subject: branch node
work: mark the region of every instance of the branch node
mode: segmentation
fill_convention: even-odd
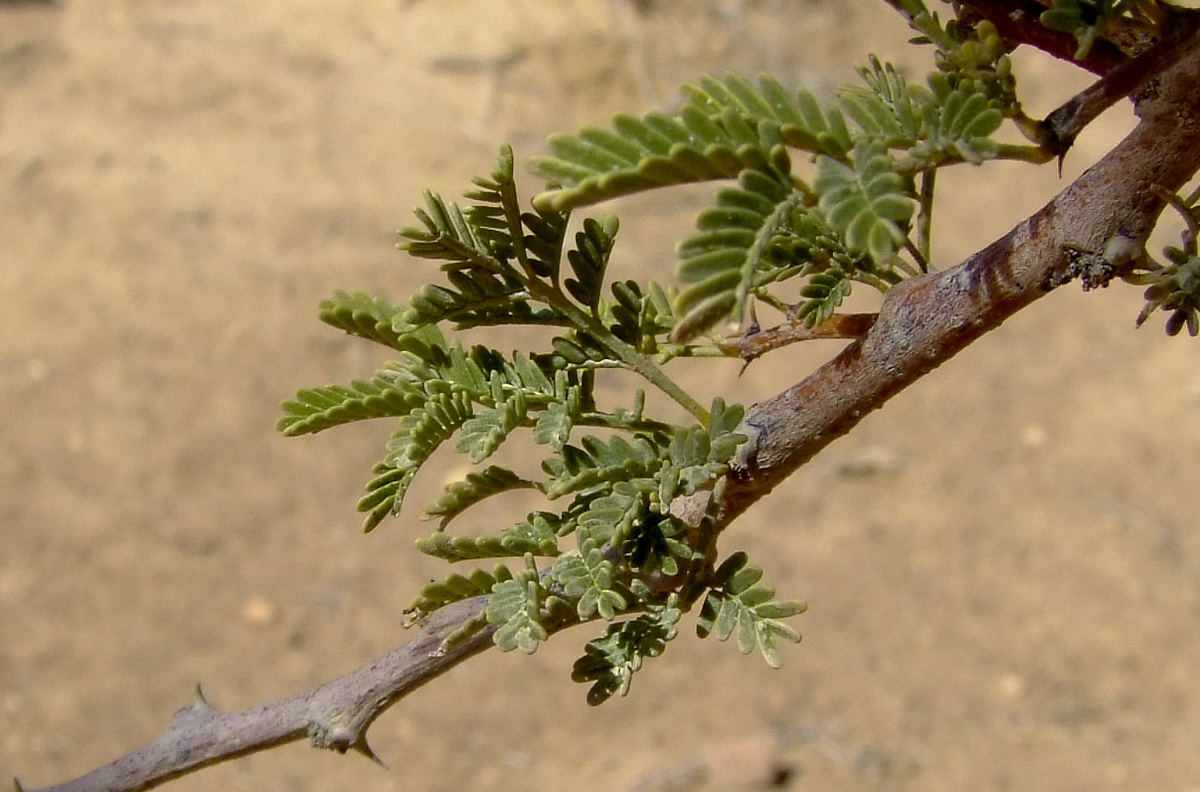
[[[316,748],[332,750],[340,754],[344,754],[352,749],[373,758],[373,754],[365,741],[365,737],[358,729],[346,724],[346,715],[338,713],[334,715],[330,721],[326,723],[315,719],[310,723],[307,731],[310,742]]]
[[[1145,258],[1144,244],[1135,239],[1118,231],[1106,241],[1103,252],[1095,252],[1069,247],[1064,251],[1068,266],[1050,276],[1050,287],[1058,287],[1078,278],[1084,291],[1107,287],[1112,280]]]

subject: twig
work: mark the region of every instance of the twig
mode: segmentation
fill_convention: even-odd
[[[823,322],[811,327],[798,318],[765,330],[754,330],[737,339],[721,342],[722,349],[736,354],[748,364],[769,351],[802,341],[821,339],[855,339],[864,336],[873,324],[876,315],[871,313],[835,314]]]
[[[1039,124],[1035,132],[1039,144],[1061,162],[1082,130],[1115,103],[1142,90],[1154,79],[1175,63],[1187,57],[1200,46],[1200,12],[1190,9],[1173,9],[1171,16],[1163,24],[1166,33],[1162,39],[1131,58],[1110,40],[1100,38],[1081,62],[1073,59],[1077,44],[1070,33],[1048,29],[1037,20],[1046,7],[1032,0],[962,0],[963,4],[994,24],[1001,37],[1012,43],[1031,45],[1065,61],[1072,62],[1100,76],[1099,80],[1064,103]],[[1117,30],[1112,36],[1120,37],[1123,31]],[[1129,40],[1127,49],[1135,43]]]
[[[1141,123],[1124,141],[1038,212],[955,268],[907,280],[888,291],[871,331],[798,384],[748,410],[743,429],[752,437],[740,450],[730,486],[724,492],[718,527],[725,526],[871,411],[1017,312],[1053,289],[1069,265],[1068,250],[1102,251],[1116,234],[1144,242],[1164,205],[1159,190],[1178,191],[1200,167],[1200,147],[1195,145],[1195,131],[1200,122],[1200,57],[1194,53],[1163,78],[1157,97],[1144,102]],[[74,781],[46,788],[46,792],[124,792],[147,789],[203,767],[308,736],[314,746],[372,755],[365,732],[378,715],[413,690],[492,645],[488,627],[446,649],[443,638],[479,616],[485,603],[480,597],[451,605],[430,616],[418,637],[381,658],[319,688],[274,703],[234,713],[218,713],[200,702],[178,713],[159,737],[141,749]]]
[[[1135,95],[1172,65],[1200,49],[1200,12],[1179,13],[1166,37],[1141,54],[1118,65],[1100,79],[1053,111],[1041,124],[1048,134],[1045,142],[1050,152],[1059,158],[1060,162],[1084,128],[1115,103],[1126,97]]]

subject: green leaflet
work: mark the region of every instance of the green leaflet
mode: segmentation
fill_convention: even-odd
[[[1194,337],[1200,334],[1200,257],[1193,255],[1189,256],[1178,248],[1168,247],[1166,252],[1171,264],[1150,274],[1145,279],[1150,284],[1144,293],[1145,305],[1137,317],[1136,324],[1140,326],[1157,310],[1169,312],[1166,327],[1167,335],[1178,335],[1185,326],[1190,336]]]
[[[627,116],[617,117],[615,133],[587,127],[574,136],[554,135],[548,140],[552,156],[531,158],[531,170],[548,182],[564,186],[549,189],[534,199],[534,206],[543,211],[562,211],[662,186],[733,177],[745,166],[730,136],[705,117],[695,113],[675,120],[660,113],[652,113],[640,120]]]
[[[487,238],[480,234],[478,226],[468,222],[461,209],[455,203],[447,202],[437,193],[426,190],[425,195],[426,208],[415,208],[414,213],[425,229],[407,228],[400,230],[401,239],[400,248],[416,257],[444,261],[446,267],[480,269],[500,275],[508,274],[513,271],[505,259],[497,255]]]
[[[688,106],[694,107],[711,117],[721,117],[728,112],[748,120],[747,128],[757,128],[756,136],[761,150],[768,150],[779,143],[813,153],[842,159],[852,146],[851,134],[837,108],[823,111],[812,93],[802,89],[793,96],[779,82],[768,76],[761,77],[757,89],[739,75],[730,73],[721,78],[709,76],[702,78],[698,86],[684,86],[684,93]],[[750,142],[755,137],[747,137],[744,142]]]
[[[686,534],[686,528],[678,521],[668,516],[652,513],[646,515],[639,527],[628,536],[622,547],[631,568],[647,574],[659,571],[668,576],[676,575],[680,570],[679,559],[689,562],[694,559],[692,549],[678,538]]]
[[[859,72],[867,87],[845,86],[838,91],[838,96],[848,115],[868,136],[880,139],[889,147],[910,147],[923,137],[922,109],[909,91],[906,81],[891,64],[884,64],[872,55],[869,68],[860,67]]]
[[[923,129],[923,141],[909,150],[906,161],[912,168],[926,167],[955,159],[976,164],[995,156],[999,145],[990,137],[1003,123],[1003,113],[986,93],[972,90],[973,86],[949,88],[949,83],[933,80],[935,92],[913,89],[912,94],[922,97]],[[959,83],[966,86],[966,80]]]
[[[733,177],[748,169],[770,172],[782,181],[792,170],[787,145],[837,155],[849,148],[849,135],[839,116],[826,119],[808,93],[795,100],[775,81],[764,78],[760,93],[732,74],[723,81],[705,77],[700,86],[684,89],[688,100],[675,118],[654,111],[641,119],[626,115],[615,117],[612,131],[589,127],[574,136],[554,135],[549,140],[552,156],[532,158],[531,169],[554,186],[534,199],[539,209],[560,211],[658,187]]]
[[[607,216],[600,220],[590,218],[584,219],[583,228],[576,235],[576,247],[566,254],[575,278],[564,281],[565,289],[585,307],[594,312],[597,308],[603,288],[605,273],[618,228],[618,222],[614,216]]]
[[[561,211],[659,187],[734,177],[749,169],[769,173],[783,183],[792,169],[788,147],[843,159],[854,143],[841,113],[835,108],[823,113],[812,94],[803,90],[793,97],[775,80],[764,77],[757,88],[732,73],[722,78],[704,77],[698,86],[685,86],[685,103],[676,117],[653,111],[640,119],[625,115],[615,117],[611,131],[589,126],[575,135],[553,135],[549,140],[551,155],[531,158],[531,170],[553,186],[534,199],[534,205],[544,211]]]
[[[677,344],[664,343],[664,337],[678,324],[679,318],[666,291],[656,283],[650,283],[646,292],[633,280],[613,282],[611,290],[615,300],[611,305],[602,305],[602,318],[610,331],[623,341],[644,353],[658,356],[661,361],[669,360],[672,352],[683,349]]]
[[[886,266],[906,240],[906,234],[901,226],[907,224],[914,212],[914,203],[905,190],[904,180],[895,170],[894,161],[881,143],[856,146],[853,167],[827,157],[819,158],[819,172],[813,184],[820,196],[820,207],[831,225],[844,235],[847,247],[852,251],[867,252],[879,266]]]
[[[300,390],[294,399],[282,403],[284,414],[276,424],[276,429],[288,436],[308,434],[349,422],[388,416],[403,416],[426,405],[429,395],[422,383],[437,376],[424,358],[432,356],[430,348],[446,342],[436,328],[426,328],[415,332],[394,336],[391,345],[401,350],[401,357],[368,381],[356,380],[346,386],[336,385]]]
[[[510,557],[523,557],[527,554],[544,557],[553,557],[559,554],[557,542],[552,533],[536,536],[517,528],[503,532],[500,536],[454,536],[440,532],[415,541],[415,545],[420,552],[452,563],[465,560]]]
[[[569,321],[555,308],[531,298],[530,281],[556,282],[567,228],[567,215],[557,212],[522,213],[517,199],[511,147],[501,148],[499,163],[490,177],[474,179],[475,188],[465,194],[474,203],[466,212],[432,192],[426,194],[426,208],[414,211],[424,228],[402,229],[400,248],[416,257],[438,261],[447,278],[447,285],[427,284],[412,298],[410,311],[393,323],[399,331],[445,321],[453,322],[459,328],[506,324],[542,324],[569,326]]]
[[[457,330],[475,327],[518,324],[563,326],[569,323],[560,313],[550,308],[540,307],[524,297],[527,288],[519,281],[477,269],[468,272],[454,271],[447,274],[447,280],[454,288],[428,283],[411,298],[411,308],[394,324],[405,331],[418,327],[444,322],[453,322]]]
[[[614,482],[608,494],[588,500],[585,512],[579,518],[579,526],[598,542],[621,546],[648,511],[650,498],[657,488],[657,482],[652,478],[633,478]]]
[[[571,431],[579,417],[578,399],[574,399],[571,403],[553,402],[538,414],[534,428],[534,438],[537,443],[547,445],[555,452],[559,452],[569,440]]]
[[[1133,271],[1123,277],[1130,282],[1147,286],[1143,296],[1146,301],[1135,322],[1139,327],[1156,311],[1161,310],[1170,313],[1165,326],[1169,336],[1178,335],[1185,326],[1190,336],[1200,335],[1200,190],[1196,190],[1187,198],[1173,194],[1162,194],[1168,204],[1180,214],[1186,227],[1182,235],[1182,247],[1168,246],[1162,250],[1167,262],[1163,264],[1147,258],[1133,267]],[[1119,261],[1122,256],[1136,260],[1138,248],[1121,253],[1121,246],[1127,247],[1132,241],[1114,237],[1105,248],[1106,261],[1109,266],[1132,263]]]
[[[523,521],[504,530],[498,535],[472,536],[452,536],[441,531],[416,541],[417,548],[423,553],[451,562],[473,559],[529,556],[552,557],[559,555],[558,535],[563,526],[556,516],[541,512],[533,512]]]
[[[797,312],[797,317],[803,320],[807,326],[811,327],[829,319],[850,293],[852,288],[852,282],[847,273],[836,267],[811,276],[808,283],[802,288],[800,294],[805,300]]]
[[[997,144],[989,138],[1002,124],[1001,100],[993,97],[980,81],[938,75],[931,78],[929,89],[909,85],[891,64],[884,64],[872,56],[869,68],[861,67],[859,72],[867,86],[845,86],[837,93],[847,112],[863,132],[862,141],[876,141],[888,148],[908,149],[903,158],[905,170],[914,171],[958,160],[979,164],[997,153]]]
[[[902,274],[889,268],[877,267],[867,253],[854,253],[847,249],[841,236],[828,222],[818,208],[794,211],[787,232],[773,240],[764,261],[768,268],[762,273],[765,282],[778,282],[798,276],[807,278],[800,289],[801,302],[789,308],[795,317],[811,327],[829,318],[850,292],[853,279],[863,280],[876,288],[902,280]]]
[[[492,455],[509,435],[514,430],[527,418],[528,410],[522,391],[517,391],[509,398],[499,403],[495,407],[479,410],[462,424],[455,446],[455,451],[466,454],[471,462],[477,464]]]

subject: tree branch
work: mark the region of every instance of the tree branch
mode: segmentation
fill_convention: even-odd
[[[1062,282],[1079,250],[1103,255],[1115,237],[1126,237],[1141,246],[1148,237],[1164,204],[1158,188],[1176,192],[1200,169],[1200,90],[1200,56],[1194,52],[1163,77],[1157,95],[1138,106],[1143,120],[1123,142],[1034,215],[954,269],[906,280],[889,291],[871,331],[801,382],[748,411],[744,425],[752,440],[743,446],[722,506],[721,527],[729,523],[835,439],[846,433],[868,413]],[[49,792],[121,792],[148,789],[191,771],[308,736],[314,746],[343,752],[352,749],[372,757],[365,732],[378,715],[413,690],[490,646],[492,631],[488,626],[447,648],[443,640],[457,629],[479,619],[487,598],[474,598],[445,607],[426,619],[419,636],[373,662],[316,689],[251,709],[228,713],[215,712],[203,699],[177,713],[160,736],[140,749],[79,779],[45,789]]]
[[[375,719],[403,696],[492,645],[492,627],[487,627],[448,648],[443,646],[444,639],[455,630],[482,616],[488,597],[477,597],[448,605],[434,613],[420,626],[420,635],[378,659],[317,688],[250,709],[223,713],[213,709],[198,691],[193,704],[176,712],[163,732],[150,743],[117,760],[75,780],[46,788],[44,792],[129,792],[148,789],[200,769],[308,737],[313,746],[343,752],[354,750],[378,761],[367,742],[366,732]]]

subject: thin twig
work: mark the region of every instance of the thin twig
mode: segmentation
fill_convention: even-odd
[[[1061,160],[1082,131],[1103,112],[1120,100],[1138,93],[1171,66],[1200,48],[1200,12],[1179,13],[1168,31],[1168,35],[1141,54],[1119,64],[1094,83],[1056,109],[1042,122],[1042,126],[1048,133],[1046,144],[1050,152]]]
[[[801,319],[794,319],[775,327],[764,330],[755,330],[737,339],[724,341],[721,345],[724,350],[742,358],[747,364],[768,352],[797,342],[820,339],[856,339],[866,335],[875,320],[876,315],[872,313],[835,314],[824,321],[810,327]]]

